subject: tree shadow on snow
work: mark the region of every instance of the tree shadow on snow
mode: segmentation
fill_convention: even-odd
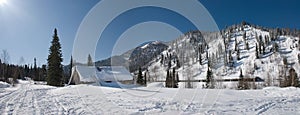
[[[241,60],[240,62],[234,64],[234,67],[236,67],[240,66],[244,64]]]
[[[288,54],[292,52],[293,51],[279,51],[281,55],[282,54]]]
[[[246,56],[242,56],[241,59],[248,58],[250,56],[248,55]]]
[[[269,52],[265,54],[260,57],[261,59],[264,58],[268,57],[273,54],[273,52]]]

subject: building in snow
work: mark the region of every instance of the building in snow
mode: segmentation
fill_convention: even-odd
[[[101,67],[89,66],[83,66],[77,65],[72,68],[72,73],[69,82],[69,84],[87,84],[98,83],[103,86],[110,86],[114,84],[115,85],[120,83],[125,84],[133,84],[133,78],[131,74],[125,67],[121,66],[105,66]]]

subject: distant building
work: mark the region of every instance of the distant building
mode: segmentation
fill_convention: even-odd
[[[115,85],[120,83],[125,84],[133,84],[133,78],[131,74],[125,67],[119,66],[105,66],[101,67],[89,66],[74,66],[72,69],[72,73],[69,82],[69,84],[76,84],[74,85],[81,84],[89,84],[98,83],[103,86],[110,86]]]

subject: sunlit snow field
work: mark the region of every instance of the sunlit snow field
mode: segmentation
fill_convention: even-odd
[[[15,87],[7,87],[0,88],[0,106],[2,113],[9,114],[300,114],[300,89],[291,87],[285,88],[269,87],[259,90],[242,90],[220,89],[202,89],[198,88],[194,89],[178,89],[162,88],[163,83],[153,83],[148,85],[148,87],[130,88],[131,89],[113,88],[89,85],[83,85],[69,86],[57,88],[45,85],[37,85],[30,81],[22,81]]]

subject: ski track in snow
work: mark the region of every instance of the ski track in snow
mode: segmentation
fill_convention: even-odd
[[[31,83],[27,83],[25,84],[19,84],[18,88],[16,90],[6,91],[4,94],[3,91],[0,95],[0,109],[2,113],[10,115],[12,114],[16,115],[17,114],[67,114],[91,114],[88,112],[86,112],[85,106],[80,103],[75,101],[74,98],[69,98],[61,96],[63,95],[59,95],[48,93],[48,91],[55,88],[43,88],[45,87],[38,88],[36,88],[41,86],[36,86]],[[74,105],[81,105],[75,107]],[[77,96],[76,99],[78,99]]]
[[[300,114],[300,96],[299,89],[295,88],[287,88],[283,89],[279,88],[274,88],[258,90],[241,91],[224,89],[225,90],[216,90],[197,89],[193,90],[187,89],[173,89],[163,88],[155,95],[148,97],[139,97],[128,94],[127,89],[110,88],[104,87],[86,85],[70,86],[59,88],[43,85],[36,85],[27,81],[26,83],[21,83],[15,88],[5,88],[0,94],[0,110],[2,114],[14,115],[19,114],[57,114],[61,115],[76,114],[80,114],[84,115],[89,114],[242,114],[281,114],[285,113],[296,114]],[[141,90],[134,90],[135,93],[148,93],[147,89],[143,89]],[[218,98],[209,98],[215,95],[218,95]]]

